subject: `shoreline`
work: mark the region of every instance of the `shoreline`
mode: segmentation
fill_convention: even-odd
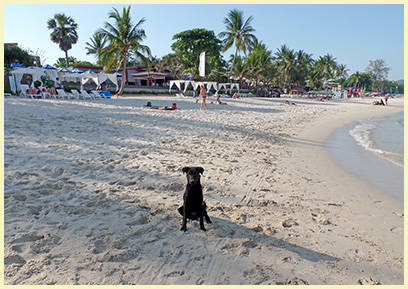
[[[396,198],[402,202],[404,197],[404,188],[403,183],[404,179],[403,172],[403,167],[396,163],[360,146],[350,134],[350,131],[360,124],[360,121],[355,121],[343,127],[336,129],[325,142],[326,149],[329,151],[336,164],[346,171],[356,176],[360,179],[368,183],[392,197]],[[391,117],[399,114],[399,113],[391,115]]]
[[[399,220],[395,218],[395,214],[403,216],[403,203],[393,196],[383,191],[342,168],[327,149],[324,144],[336,129],[340,129],[356,121],[370,118],[374,116],[389,116],[403,111],[404,98],[398,100],[396,105],[385,107],[386,110],[379,111],[375,106],[367,103],[367,109],[363,110],[352,108],[347,111],[340,112],[334,115],[323,115],[320,119],[310,122],[307,128],[302,129],[296,137],[303,141],[292,146],[292,152],[298,159],[297,166],[303,167],[300,164],[313,164],[307,167],[316,175],[325,176],[327,191],[321,191],[323,196],[335,198],[340,202],[347,203],[357,217],[356,222],[361,221],[361,227],[365,229],[376,233],[371,237],[379,237],[389,246],[397,250],[403,255],[403,244],[402,239],[397,241],[390,233],[390,229],[397,227],[402,228],[403,220]]]

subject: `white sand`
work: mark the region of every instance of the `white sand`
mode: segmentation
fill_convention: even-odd
[[[357,100],[353,103],[341,103],[296,100],[297,106],[280,105],[283,99],[251,99],[227,100],[228,106],[209,104],[210,111],[201,111],[191,98],[139,97],[133,98],[91,101],[5,99],[5,284],[357,284],[362,283],[403,284],[403,204],[340,169],[322,147],[322,143],[334,129],[354,120],[376,115],[390,114],[403,110],[403,99],[391,99],[389,107],[372,106],[370,100]],[[181,203],[186,180],[180,169],[189,165],[203,166],[205,170],[202,180],[204,195],[213,224],[206,224],[207,232],[200,231],[197,222],[188,222],[188,233],[180,231],[181,217],[176,210]],[[157,111],[141,107],[149,100],[155,105],[171,105],[175,100],[181,111]]]

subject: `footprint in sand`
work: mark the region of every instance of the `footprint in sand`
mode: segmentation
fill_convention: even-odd
[[[12,265],[14,264],[23,266],[26,262],[26,260],[22,257],[18,255],[10,255],[4,258],[4,265]]]
[[[103,252],[106,251],[106,248],[103,240],[97,240],[97,242],[96,240],[91,248],[92,253],[94,254],[98,254]]]

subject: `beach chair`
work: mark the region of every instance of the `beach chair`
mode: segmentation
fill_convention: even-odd
[[[71,92],[75,97],[75,98],[79,100],[82,96],[77,90],[73,89],[72,88]]]
[[[29,88],[29,86],[27,85],[21,85],[21,90],[20,95],[23,97],[34,99],[35,99],[35,95],[31,94],[28,94],[27,91]]]
[[[95,98],[92,96],[93,95],[88,94],[86,90],[81,90],[81,95],[82,95],[84,99],[88,99],[91,100]]]
[[[95,99],[99,99],[102,98],[101,94],[97,91],[96,90],[92,90],[91,93],[91,94]],[[104,96],[103,97],[104,99]]]
[[[65,90],[63,89],[57,89],[57,91],[58,95],[62,97],[64,99],[70,99],[75,98],[75,96],[69,93],[65,92]]]

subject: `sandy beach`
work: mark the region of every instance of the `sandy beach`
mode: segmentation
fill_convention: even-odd
[[[283,105],[285,99],[259,98],[223,99],[229,105],[215,105],[208,101],[209,111],[200,111],[194,99],[163,96],[140,96],[106,100],[36,100],[17,98],[5,98],[4,230],[5,284],[313,284],[404,284],[403,203],[340,168],[324,147],[324,142],[334,130],[354,121],[376,116],[390,115],[403,111],[403,99],[390,99],[390,106],[374,106],[371,99],[354,99],[348,102],[289,99],[297,105]],[[190,166],[203,166],[204,172],[201,181],[212,224],[206,224],[207,232],[200,231],[198,222],[189,222],[187,233],[180,231],[182,219],[176,209],[181,205],[186,179],[180,168]],[[148,102],[160,106],[176,102],[180,111],[158,111],[142,107]]]

